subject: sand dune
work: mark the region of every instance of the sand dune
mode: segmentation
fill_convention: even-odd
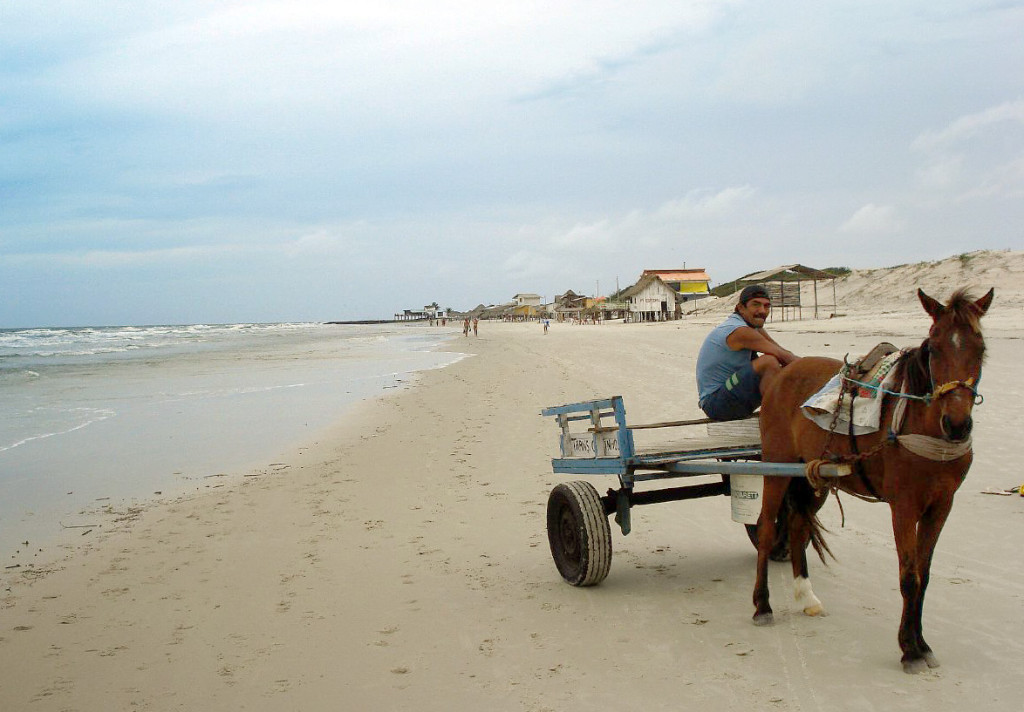
[[[979,295],[993,286],[999,295],[994,305],[994,315],[1019,308],[1024,297],[1024,251],[985,250],[967,253],[942,260],[873,269],[857,269],[837,279],[834,284],[838,313],[849,315],[897,313],[916,313],[917,303],[913,296],[918,288],[937,298],[946,298],[956,289],[967,286]],[[700,311],[709,311],[716,314],[731,311],[734,299],[729,298],[710,300],[700,305]],[[805,307],[804,317],[813,316],[813,287],[808,283],[803,287],[801,300]],[[832,286],[826,282],[818,282],[820,304],[832,303]]]

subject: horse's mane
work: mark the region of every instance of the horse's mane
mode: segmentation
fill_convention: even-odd
[[[981,309],[970,294],[967,288],[960,288],[953,293],[946,308],[947,312],[952,314],[953,324],[966,324],[977,333],[981,333],[980,321],[983,314]]]
[[[931,392],[931,377],[929,365],[929,342],[926,338],[919,347],[911,349],[905,352],[898,362],[898,368],[903,369],[900,378],[905,382],[905,390],[909,395],[922,396]]]
[[[932,387],[929,360],[929,341],[927,337],[919,347],[906,351],[899,361],[897,366],[902,369],[901,378],[905,380],[907,394],[921,396],[930,393]],[[981,319],[983,312],[969,293],[968,288],[960,288],[954,292],[945,308],[944,319],[948,314],[954,325],[963,324],[969,327],[977,334],[981,334]]]

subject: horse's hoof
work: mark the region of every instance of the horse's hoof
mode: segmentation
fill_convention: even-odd
[[[919,658],[908,660],[902,661],[903,671],[908,674],[918,674],[927,670],[928,666],[925,659]]]
[[[754,625],[759,626],[764,626],[771,625],[774,621],[773,614],[770,610],[769,612],[756,614],[754,615],[753,620]]]
[[[816,605],[809,606],[803,609],[803,613],[808,616],[816,617],[820,616],[823,617],[827,615],[825,610],[822,605],[818,604],[814,604]]]
[[[923,658],[928,668],[936,668],[940,667],[940,663],[934,654],[930,651],[923,654]]]

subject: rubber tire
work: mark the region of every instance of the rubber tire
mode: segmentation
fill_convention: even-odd
[[[789,530],[788,522],[789,512],[789,506],[788,501],[784,500],[776,520],[776,535],[774,544],[768,558],[774,561],[786,561],[790,559]],[[748,537],[756,550],[758,544],[758,525],[744,524]]]
[[[611,529],[598,492],[588,481],[574,481],[557,485],[550,493],[547,506],[547,532],[553,560],[563,578],[572,585],[580,587],[596,585],[606,578],[610,569],[612,554]]]

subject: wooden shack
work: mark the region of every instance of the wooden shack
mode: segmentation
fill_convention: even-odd
[[[680,295],[689,299],[704,298],[710,296],[710,279],[704,268],[694,269],[683,269],[644,270],[642,277],[652,274],[659,276],[663,282]]]
[[[745,276],[737,280],[738,289],[751,284],[763,284],[767,290],[772,303],[771,319],[778,317],[781,321],[803,319],[803,294],[805,287],[809,287],[813,303],[813,318],[830,318],[836,314],[837,306],[835,285],[836,275],[825,271],[797,264],[782,266]],[[827,289],[822,296],[819,290],[819,282],[831,282],[831,302],[821,301],[820,297],[827,300]]]
[[[663,321],[678,318],[676,291],[670,287],[656,274],[645,274],[637,283],[623,291],[620,296],[628,306],[627,321]]]

